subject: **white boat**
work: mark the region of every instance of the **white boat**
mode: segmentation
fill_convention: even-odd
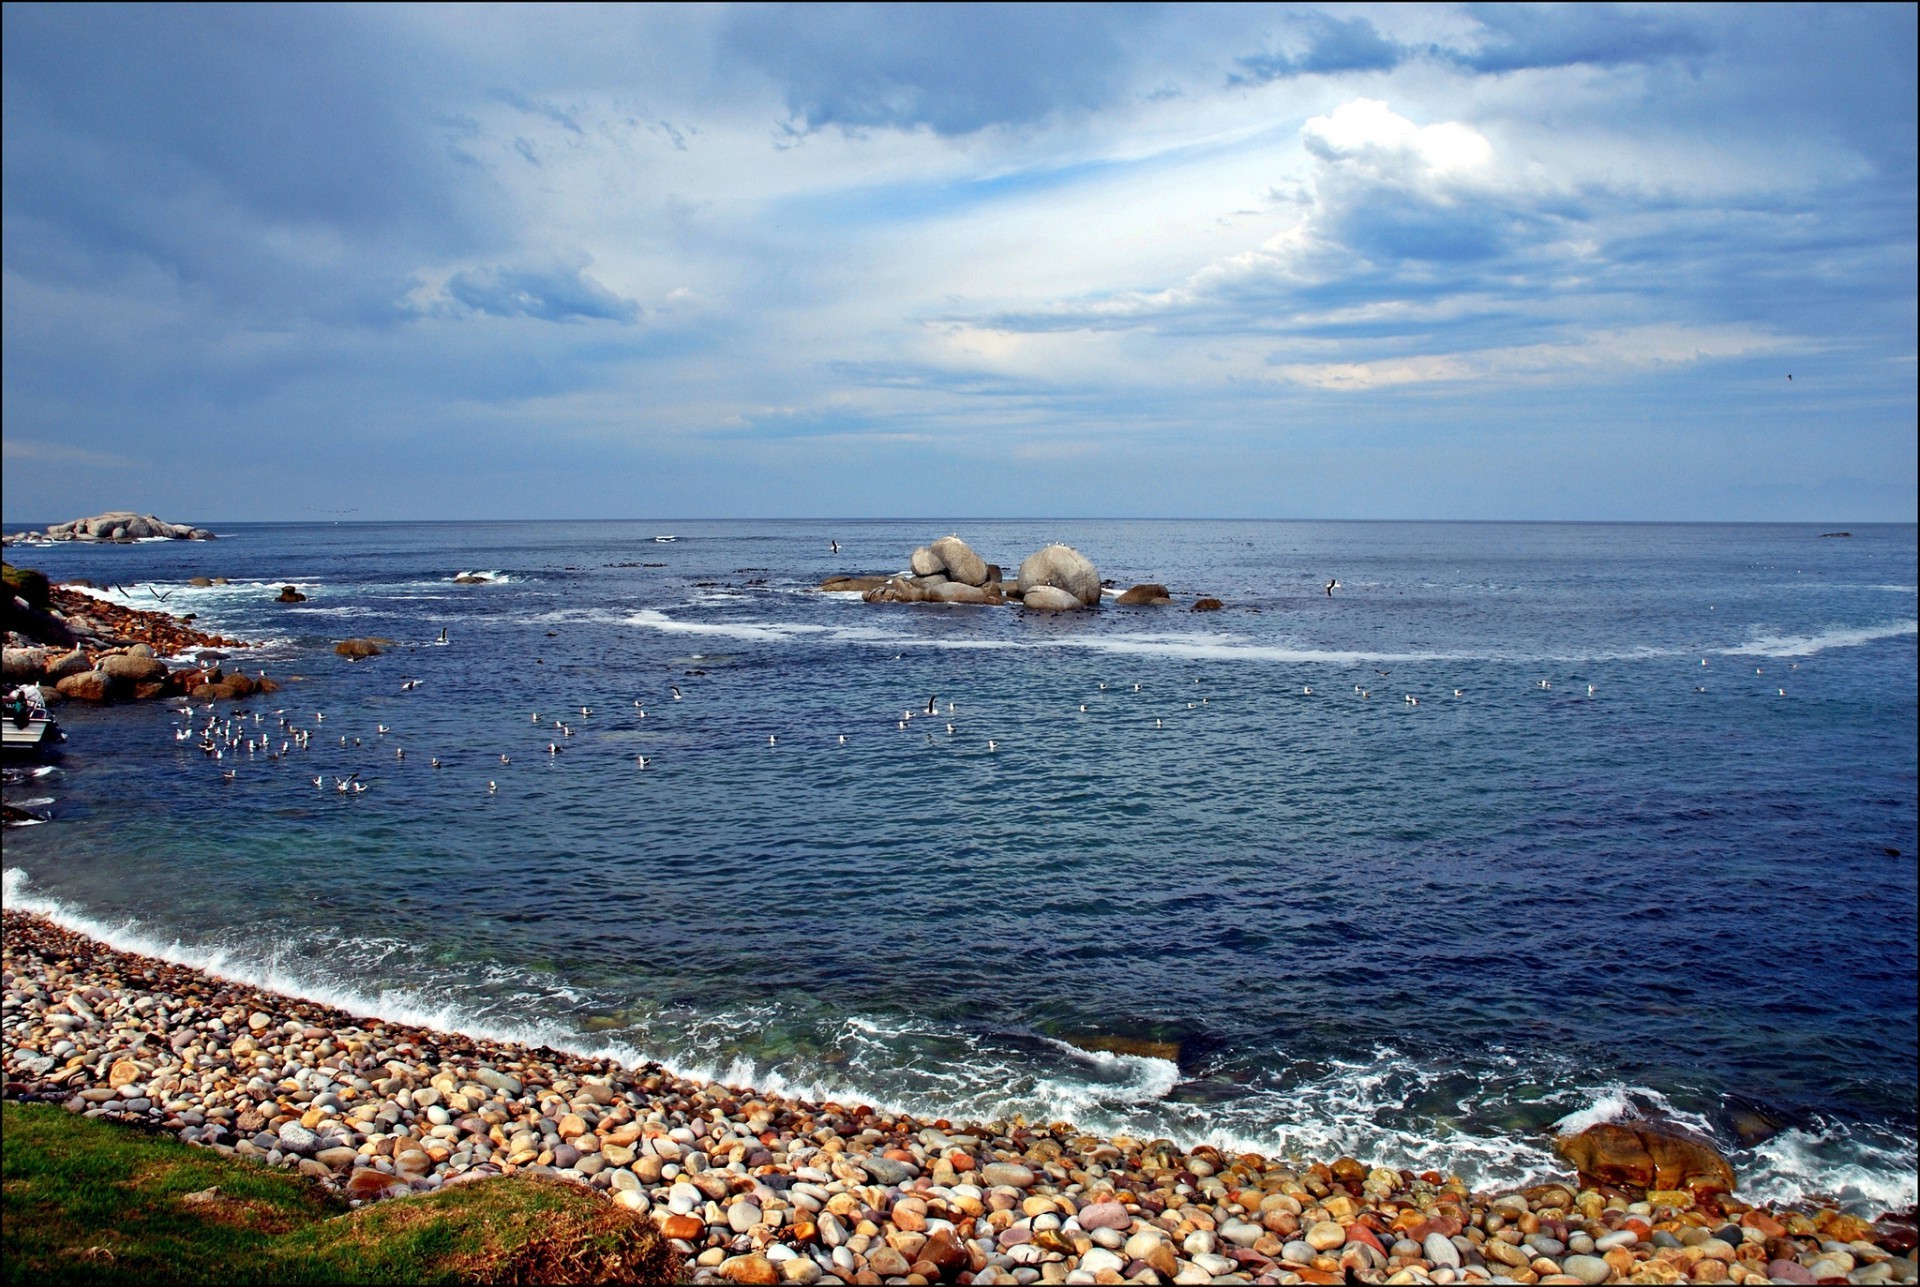
[[[4,734],[4,750],[9,753],[30,753],[43,752],[65,740],[65,736],[47,709],[44,696],[38,685],[21,685],[9,691],[0,705],[0,729]]]

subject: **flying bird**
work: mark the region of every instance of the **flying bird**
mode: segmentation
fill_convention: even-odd
[[[1339,588],[1343,588],[1337,579],[1330,579],[1325,588],[1325,592],[1330,598],[1334,590]]]

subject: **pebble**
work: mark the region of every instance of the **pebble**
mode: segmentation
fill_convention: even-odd
[[[653,1220],[685,1253],[694,1283],[971,1282],[1030,1286],[1132,1279],[1166,1281],[1453,1283],[1747,1282],[1764,1276],[1802,1284],[1827,1276],[1863,1284],[1915,1282],[1915,1260],[1877,1247],[1874,1227],[1849,1215],[1774,1212],[1662,1193],[1657,1203],[1564,1185],[1479,1196],[1451,1176],[1370,1167],[1353,1159],[1309,1164],[1124,1138],[1100,1140],[1065,1126],[916,1120],[854,1104],[805,1102],[681,1078],[660,1067],[526,1049],[365,1019],[113,950],[40,919],[5,912],[4,1060],[8,1094],[63,1102],[74,1111],[161,1127],[187,1141],[297,1169],[361,1202],[514,1171],[572,1179]]]

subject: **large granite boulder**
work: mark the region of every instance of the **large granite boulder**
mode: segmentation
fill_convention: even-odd
[[[113,683],[110,676],[98,669],[70,675],[59,680],[55,686],[58,692],[66,697],[93,702],[106,702],[113,694]]]
[[[938,576],[972,586],[984,586],[990,580],[990,566],[962,540],[956,534],[939,538],[929,545],[916,548],[910,558],[910,569],[917,579]]]
[[[1004,604],[1004,596],[997,592],[997,587],[975,585],[956,580],[947,580],[927,588],[927,600],[931,602],[974,604]]]
[[[62,654],[48,653],[45,665],[45,678],[55,682],[70,675],[81,674],[93,668],[84,650],[76,645],[72,650]]]
[[[48,654],[46,649],[34,647],[5,647],[0,671],[7,683],[35,682],[45,676]]]
[[[1069,546],[1056,544],[1044,548],[1027,557],[1020,565],[1017,583],[1020,594],[1027,597],[1034,588],[1049,587],[1064,591],[1086,606],[1096,606],[1100,600],[1101,588],[1097,570],[1090,560]]]
[[[165,664],[150,656],[141,656],[130,653],[108,655],[100,661],[98,668],[114,680],[125,685],[132,686],[164,680],[169,673]]]
[[[864,592],[862,598],[867,603],[915,603],[924,602],[927,596],[927,590],[910,578],[892,577],[883,583]]]
[[[931,550],[941,562],[943,571],[949,579],[971,586],[984,586],[989,580],[989,565],[961,539],[956,535],[947,535],[933,542]]]
[[[174,524],[150,514],[142,515],[132,511],[112,511],[99,515],[50,526],[45,533],[52,540],[125,541],[154,538],[212,540],[212,532],[182,524]]]
[[[1647,1121],[1601,1123],[1556,1141],[1556,1150],[1576,1167],[1582,1183],[1660,1190],[1703,1189],[1733,1192],[1736,1180],[1730,1164],[1705,1140],[1672,1124]]]
[[[1069,591],[1050,585],[1037,585],[1027,590],[1022,599],[1023,606],[1030,610],[1053,612],[1083,610],[1087,605]]]

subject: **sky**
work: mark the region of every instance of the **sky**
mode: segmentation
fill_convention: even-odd
[[[337,518],[1174,517],[1914,522],[1916,515],[1916,7],[1363,5],[429,7],[8,5],[4,6],[0,378],[7,524],[133,509],[187,522]]]

